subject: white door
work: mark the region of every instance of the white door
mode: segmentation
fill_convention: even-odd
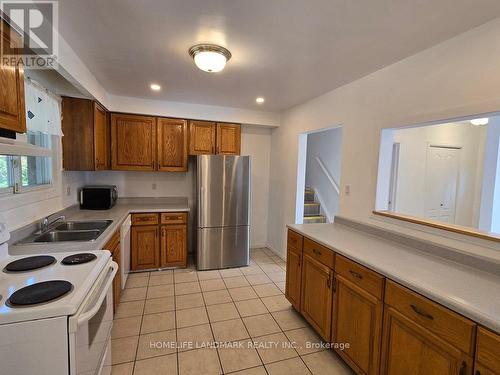
[[[425,203],[426,217],[431,219],[449,223],[455,223],[455,216],[457,188],[459,169],[460,149],[458,148],[429,146],[428,153],[426,170],[425,191]]]

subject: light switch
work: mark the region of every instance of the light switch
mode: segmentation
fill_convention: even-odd
[[[345,185],[344,191],[345,193],[345,195],[350,195],[351,191],[351,185]]]

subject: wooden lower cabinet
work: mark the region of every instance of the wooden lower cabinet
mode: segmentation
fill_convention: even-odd
[[[456,348],[424,328],[416,322],[405,316],[390,306],[386,306],[384,316],[384,326],[381,369],[381,374],[394,375],[468,375],[472,374],[472,359]]]
[[[304,317],[314,328],[319,335],[326,341],[330,341],[332,304],[332,292],[333,270],[306,254],[303,254],[302,273],[301,313]]]
[[[297,311],[300,311],[301,305],[301,296],[302,262],[302,249],[299,250],[292,247],[293,246],[288,246],[287,253],[287,265],[286,263],[287,270],[286,274],[285,295],[289,301]]]
[[[113,290],[113,310],[115,314],[120,300],[122,287],[121,280],[121,255],[120,232],[118,229],[114,234],[110,240],[105,244],[104,249],[110,251],[113,261],[117,263],[118,267],[118,270],[113,280],[112,286]]]
[[[187,225],[165,225],[161,227],[161,267],[186,267],[187,261]]]
[[[345,343],[350,345],[342,350],[335,350],[358,374],[365,374],[370,375],[379,373],[381,336],[382,332],[383,302],[373,295],[349,280],[340,275],[336,275],[332,320],[332,332],[331,341],[335,344]]]
[[[475,359],[476,358],[474,375],[500,375],[500,335],[479,326],[477,334]]]
[[[131,270],[137,270],[160,268],[159,237],[159,226],[155,225],[147,225],[143,226],[132,226],[131,233]]]
[[[183,212],[170,212],[168,213],[140,213],[132,215],[131,256],[131,269],[134,271],[139,270],[154,269],[172,267],[186,267],[187,263],[187,213]]]

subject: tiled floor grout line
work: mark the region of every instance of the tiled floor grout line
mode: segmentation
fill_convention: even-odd
[[[177,369],[177,375],[181,374],[180,373],[179,349],[178,346],[178,337],[177,316],[177,306],[176,295],[175,290],[176,292],[175,285],[175,275],[172,271],[174,284],[174,294],[173,298],[174,310],[174,320],[176,348],[175,355],[176,355]]]
[[[139,329],[139,333],[137,339],[137,344],[136,351],[134,359],[134,363],[132,373],[132,375],[135,373],[136,367],[137,357],[139,349],[139,345],[142,328],[142,326],[144,319],[144,313],[148,289],[149,289],[149,284],[150,274],[148,274],[148,281],[146,289],[146,295],[144,301],[143,313],[141,317],[141,323]]]

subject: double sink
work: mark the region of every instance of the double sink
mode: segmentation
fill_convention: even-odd
[[[66,242],[87,242],[96,240],[106,229],[112,222],[112,220],[96,220],[94,221],[63,221],[41,233],[37,233],[20,242],[25,243],[43,243]]]

